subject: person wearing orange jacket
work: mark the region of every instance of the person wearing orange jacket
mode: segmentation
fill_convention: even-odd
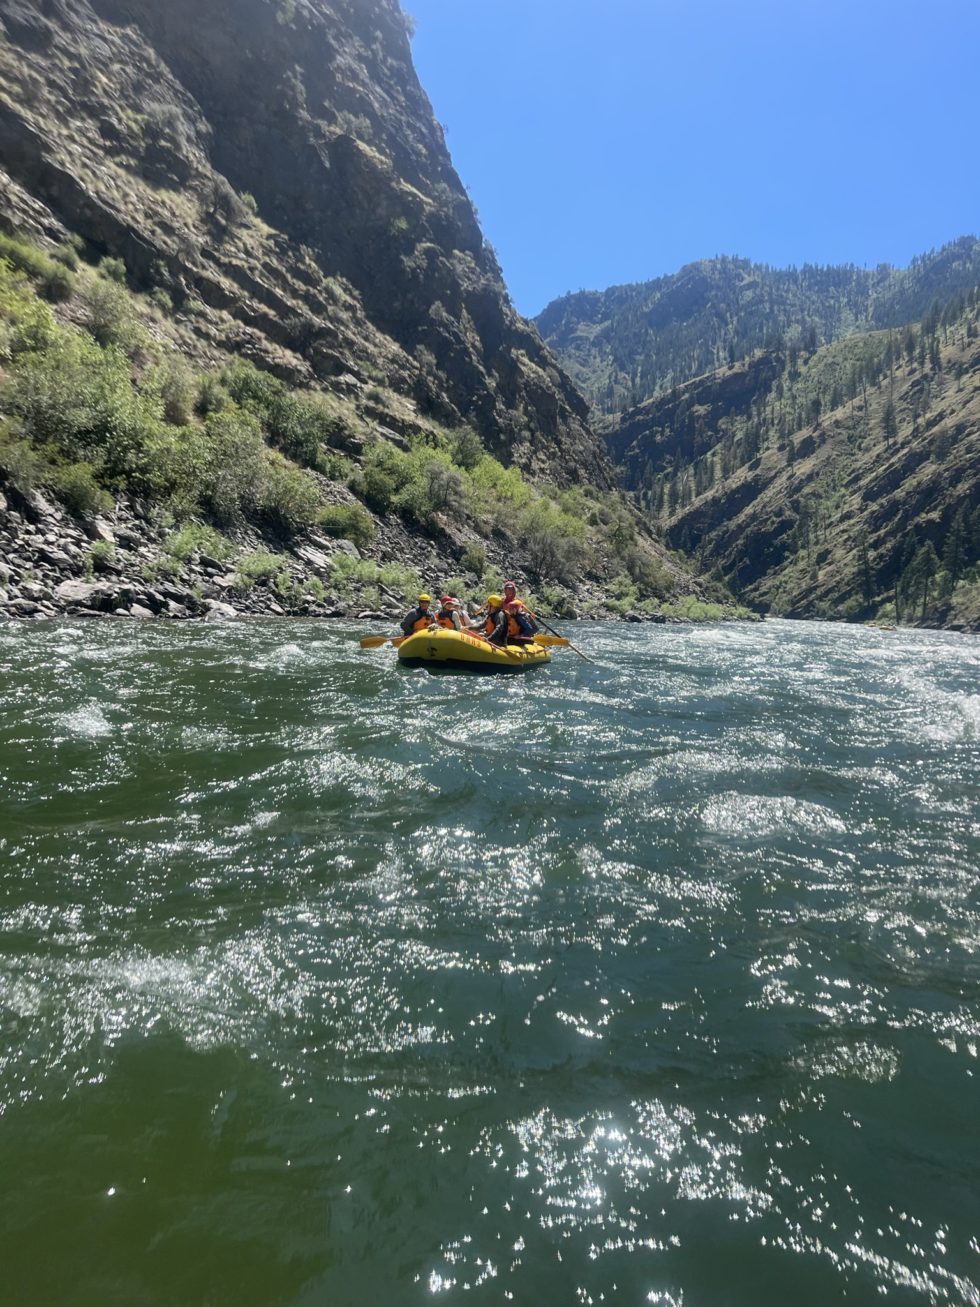
[[[504,583],[503,608],[510,620],[511,626],[517,628],[511,632],[515,636],[525,639],[532,639],[537,632],[538,628],[528,612],[524,604],[518,599],[516,583],[512,580]]]
[[[421,593],[418,597],[418,606],[409,612],[401,622],[401,630],[406,637],[419,631],[426,630],[435,623],[436,618],[430,607],[432,601],[431,596],[426,593]]]
[[[494,594],[487,597],[486,616],[483,628],[483,633],[490,643],[502,646],[510,642],[520,642],[530,638],[523,633],[517,614],[507,611],[505,598]]]
[[[460,631],[468,631],[472,625],[462,610],[460,599],[445,594],[441,599],[441,605],[435,619],[438,624],[446,629]]]

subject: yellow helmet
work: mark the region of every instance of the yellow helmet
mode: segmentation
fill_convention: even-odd
[[[426,604],[431,603],[432,600],[430,595],[426,593],[422,593],[418,595],[418,602],[421,604]]]
[[[503,601],[501,595],[492,594],[487,597],[487,604],[491,606],[498,607],[502,605]]]

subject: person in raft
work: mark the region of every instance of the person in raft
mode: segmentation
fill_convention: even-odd
[[[453,596],[445,595],[440,600],[441,605],[435,620],[440,626],[450,630],[465,631],[472,629],[473,625],[463,611],[461,601]]]
[[[410,611],[401,622],[401,630],[406,637],[416,632],[429,629],[436,621],[436,617],[430,607],[432,600],[431,596],[426,593],[420,593],[418,597],[418,606]]]
[[[503,608],[510,620],[511,627],[516,626],[516,630],[511,630],[511,636],[526,640],[532,639],[538,630],[537,624],[533,621],[524,604],[518,599],[515,581],[508,581],[504,583]]]
[[[511,642],[517,643],[526,642],[533,638],[533,633],[536,629],[527,617],[527,622],[533,631],[530,636],[524,634],[517,615],[508,611],[506,598],[499,595],[489,595],[486,604],[486,616],[482,631],[489,642],[495,645],[503,646]]]

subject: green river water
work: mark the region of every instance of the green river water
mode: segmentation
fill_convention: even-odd
[[[557,650],[552,666],[505,679],[399,670],[392,650],[360,651],[361,627],[283,621],[209,626],[107,622],[0,626],[0,1302],[6,1307],[316,1307],[482,1303],[766,1307],[980,1302],[980,641],[951,635],[782,622],[701,628],[600,625],[568,628],[598,666]]]

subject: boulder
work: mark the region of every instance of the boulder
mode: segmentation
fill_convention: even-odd
[[[120,586],[103,582],[88,582],[76,580],[67,580],[57,586],[54,595],[55,599],[70,608],[92,609],[99,612],[110,612],[117,609],[127,607],[139,597],[136,590],[130,586]]]
[[[104,519],[98,517],[84,522],[84,528],[89,538],[94,541],[102,541],[106,543],[115,543],[115,536],[111,527]]]
[[[72,559],[61,550],[51,545],[45,544],[36,551],[39,559],[52,567],[63,569],[72,569]]]
[[[230,605],[216,600],[208,601],[208,611],[205,617],[205,621],[217,621],[232,620],[238,617],[237,610]]]

